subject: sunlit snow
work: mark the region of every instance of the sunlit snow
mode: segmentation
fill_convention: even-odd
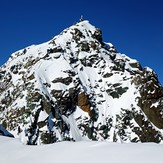
[[[9,138],[0,136],[0,162],[3,163],[37,163],[35,162],[42,163],[50,162],[61,163],[163,163],[163,157],[162,153],[163,149],[163,144],[145,143],[137,143],[139,144],[134,143],[124,144],[105,142],[93,142],[89,141],[69,142],[62,142],[49,145],[35,146],[28,146],[21,143],[19,139]]]

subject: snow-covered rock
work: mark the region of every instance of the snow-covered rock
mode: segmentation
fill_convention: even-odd
[[[20,137],[24,144],[44,144],[57,142],[67,140],[73,141],[86,140],[102,140],[118,142],[155,142],[160,143],[163,139],[163,89],[159,82],[155,73],[149,68],[142,68],[139,62],[125,55],[118,52],[112,44],[103,42],[101,30],[93,26],[87,21],[82,21],[66,29],[60,34],[48,42],[38,45],[33,45],[13,53],[9,59],[0,69],[0,124],[9,131],[16,137]]]

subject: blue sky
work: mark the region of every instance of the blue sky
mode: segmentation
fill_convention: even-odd
[[[83,15],[85,19],[89,20],[91,24],[102,29],[103,33],[103,39],[104,41],[113,43],[119,52],[124,53],[130,57],[138,60],[142,65],[151,67],[158,75],[159,80],[163,85],[163,8],[163,0],[99,0],[101,1],[93,0],[68,0],[70,1],[62,0],[59,1],[51,0],[1,0],[0,4],[0,65],[6,62],[11,54],[12,53],[29,45],[42,43],[47,41],[59,33],[64,29],[70,26],[75,22],[79,20],[80,16]]]

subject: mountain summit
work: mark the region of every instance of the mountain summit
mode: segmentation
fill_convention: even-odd
[[[23,143],[32,145],[52,143],[67,140],[71,141],[90,140],[103,140],[117,142],[155,142],[160,143],[163,139],[163,89],[158,80],[156,74],[149,67],[143,68],[138,61],[118,52],[112,44],[103,42],[101,30],[93,26],[87,21],[82,21],[64,30],[62,33],[45,43],[38,45],[33,45],[13,53],[9,59],[0,69],[0,134],[19,137]]]

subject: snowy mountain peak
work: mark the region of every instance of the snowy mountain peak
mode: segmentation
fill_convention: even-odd
[[[38,45],[33,45],[13,53],[9,59],[0,69],[0,134],[7,135],[8,131],[15,137],[20,137],[23,143],[28,144],[44,144],[67,140],[73,141],[86,140],[102,140],[120,142],[162,142],[163,116],[163,90],[157,78],[157,75],[149,68],[142,68],[139,62],[127,56],[116,51],[112,44],[103,42],[102,37],[102,30],[93,26],[87,21],[81,21],[64,30],[64,31],[49,41]]]

